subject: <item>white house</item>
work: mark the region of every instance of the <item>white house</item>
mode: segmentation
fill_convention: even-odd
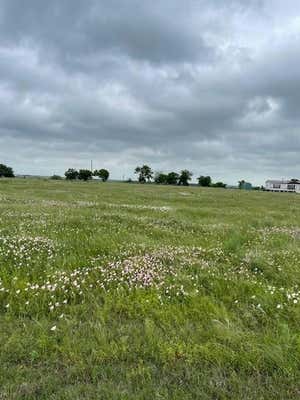
[[[300,181],[297,179],[293,179],[289,180],[267,180],[265,184],[265,190],[269,191],[280,192],[293,192],[300,193]]]

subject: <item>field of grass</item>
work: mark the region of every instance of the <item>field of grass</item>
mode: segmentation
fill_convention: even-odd
[[[205,399],[300,399],[300,196],[291,194],[146,185],[36,180],[2,180],[0,184],[0,399]]]

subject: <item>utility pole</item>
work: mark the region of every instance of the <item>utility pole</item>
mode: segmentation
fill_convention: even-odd
[[[93,160],[91,160],[91,171],[93,174]]]

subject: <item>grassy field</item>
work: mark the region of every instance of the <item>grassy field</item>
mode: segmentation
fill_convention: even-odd
[[[125,184],[36,180],[2,180],[0,188],[0,399],[220,399],[300,399],[300,196],[292,194]]]

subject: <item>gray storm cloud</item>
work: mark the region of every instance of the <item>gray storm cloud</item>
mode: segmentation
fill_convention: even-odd
[[[189,168],[196,174],[211,174],[214,178],[234,183],[242,177],[261,184],[267,177],[300,177],[299,87],[300,83],[300,3],[290,0],[285,2],[277,1],[166,1],[154,4],[138,1],[54,0],[50,2],[10,0],[0,0],[0,160],[14,167],[16,172],[42,174],[63,173],[67,167],[87,167],[92,157],[96,166],[109,168],[114,178],[131,175],[136,164],[146,162],[158,170]]]

